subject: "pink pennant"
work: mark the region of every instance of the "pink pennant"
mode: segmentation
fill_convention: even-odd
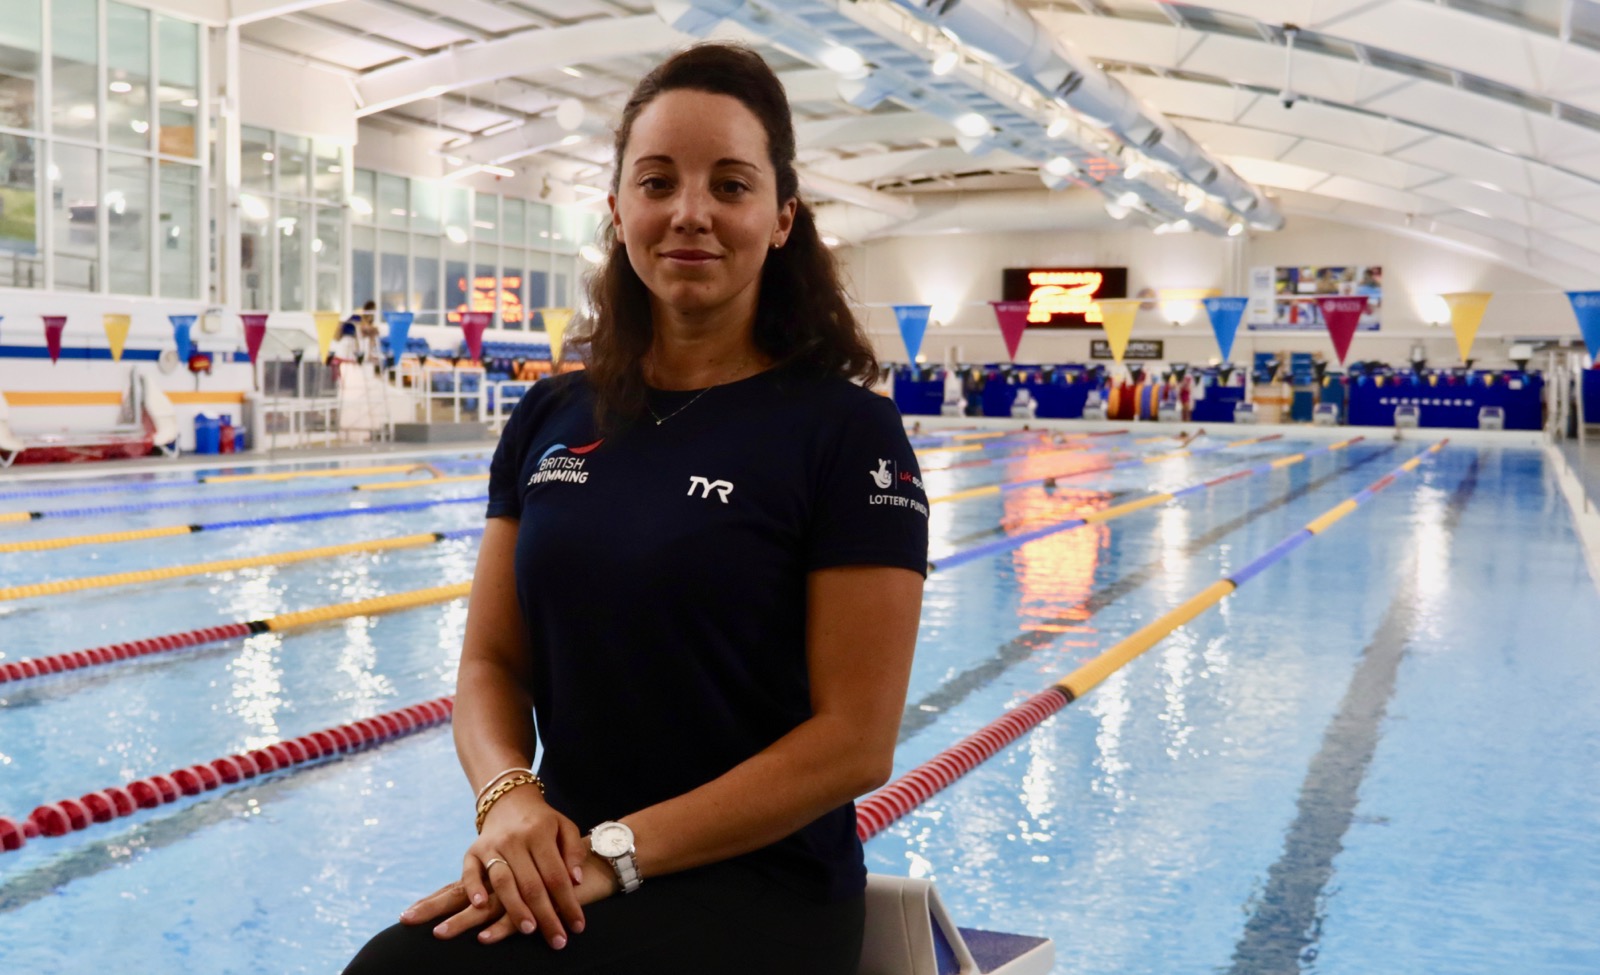
[[[1357,296],[1327,295],[1316,299],[1327,329],[1333,342],[1340,364],[1344,365],[1353,337],[1368,306],[1368,296],[1362,295]]]
[[[240,316],[242,321],[248,356],[251,363],[255,363],[266,332],[268,315],[264,313],[242,313]]]
[[[1022,337],[1027,328],[1030,301],[991,301],[1010,359],[1014,361]]]
[[[492,320],[492,312],[461,312],[461,321],[464,338],[468,348],[469,358],[474,361],[481,361],[482,341],[483,334]]]
[[[65,315],[47,315],[43,317],[48,353],[53,364],[58,361],[62,346],[62,336],[67,319]]]

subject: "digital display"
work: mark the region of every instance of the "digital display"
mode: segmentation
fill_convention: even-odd
[[[1127,267],[1093,267],[1089,268],[1004,268],[1002,287],[1004,300],[1029,302],[1028,327],[1033,328],[1098,328],[1103,323],[1097,301],[1103,298],[1127,298]]]

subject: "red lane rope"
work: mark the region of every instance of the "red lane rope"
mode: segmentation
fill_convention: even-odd
[[[250,636],[262,630],[253,623],[231,623],[178,633],[145,638],[83,650],[0,663],[0,684],[120,661],[134,657],[162,653],[225,640]]]
[[[1069,703],[1071,698],[1057,686],[1035,695],[993,722],[856,803],[858,838],[865,842],[1002,749]]]
[[[275,771],[291,769],[334,756],[364,750],[450,721],[453,708],[453,696],[447,696],[272,744],[265,747],[160,774],[39,806],[22,823],[0,816],[0,852],[18,849],[30,839],[40,836],[58,836],[150,808]]]

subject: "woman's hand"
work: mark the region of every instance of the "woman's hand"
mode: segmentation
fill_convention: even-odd
[[[437,937],[448,938],[488,923],[478,936],[483,943],[494,943],[519,930],[525,934],[541,933],[554,950],[566,946],[566,932],[581,933],[585,924],[581,905],[607,897],[615,885],[608,863],[591,864],[589,846],[574,823],[547,804],[533,787],[520,787],[504,795],[493,807],[480,835],[464,856],[462,878],[414,904],[401,915],[402,923],[417,924],[445,917],[434,929]]]

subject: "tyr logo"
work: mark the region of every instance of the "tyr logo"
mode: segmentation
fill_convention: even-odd
[[[717,492],[721,502],[725,504],[729,503],[729,496],[736,486],[732,483],[724,480],[713,481],[701,476],[691,476],[688,493],[689,496],[694,496],[698,488],[701,498],[709,499],[713,491]]]

